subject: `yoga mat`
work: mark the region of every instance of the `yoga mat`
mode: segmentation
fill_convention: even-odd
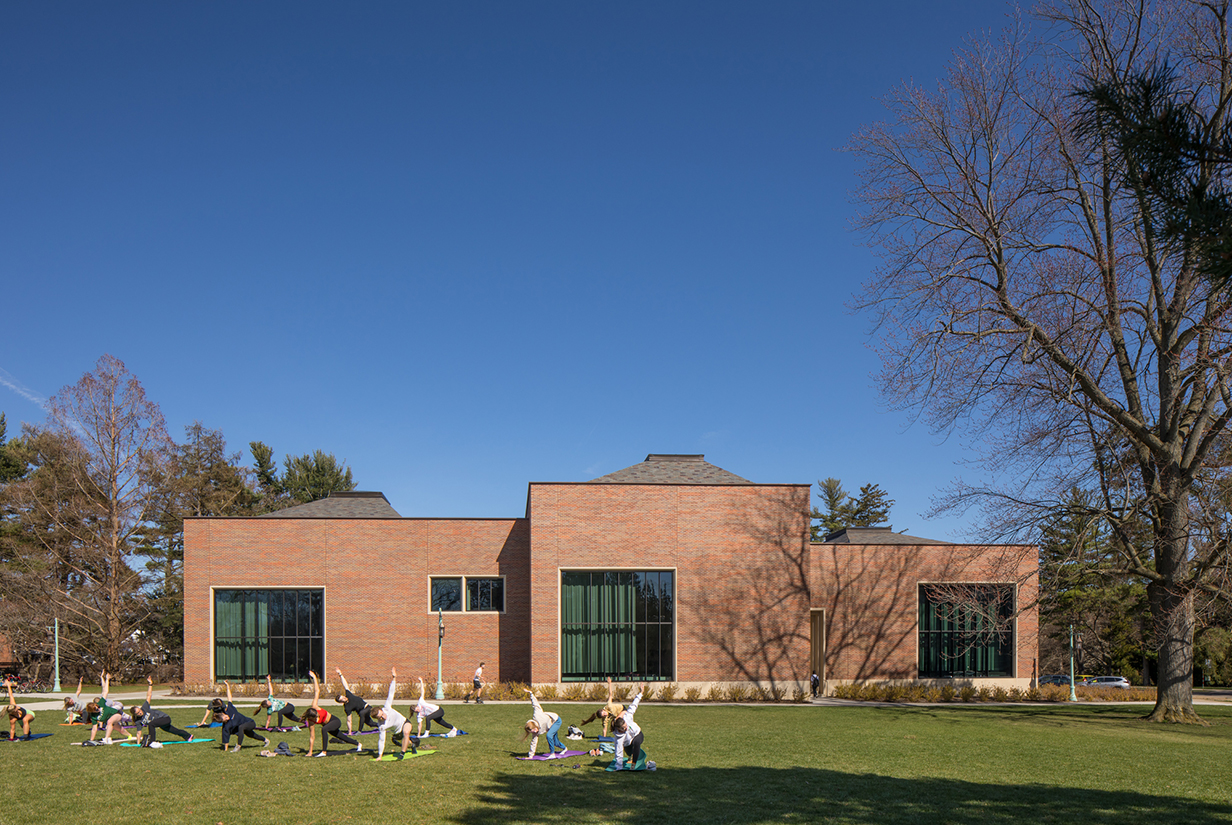
[[[566,750],[561,754],[554,758],[544,754],[537,754],[531,757],[518,757],[519,760],[526,761],[555,761],[559,759],[565,759],[574,757],[587,755],[587,751]]]
[[[422,738],[432,737],[447,738],[451,738],[447,733],[443,734],[437,733],[425,733]],[[458,736],[470,735],[465,731],[458,729],[457,737]]]
[[[613,759],[611,763],[604,769],[609,772],[640,771],[652,771],[656,770],[656,763],[648,760],[646,752],[643,749],[636,764],[631,765],[626,761],[625,767],[621,768],[616,768],[616,760]]]
[[[217,722],[213,722],[205,725],[194,724],[185,726],[187,728],[214,728],[221,727],[222,723]]]
[[[114,739],[111,745],[119,745],[124,744],[127,742],[137,742],[139,737],[131,737],[122,741]],[[69,744],[80,746],[86,745],[86,742],[75,742]],[[106,744],[99,740],[95,740],[94,746],[98,746]]]
[[[409,752],[401,759],[396,755],[387,753],[382,757],[378,759],[374,759],[371,761],[383,761],[387,762],[394,761],[405,761],[422,756],[432,755],[439,751],[433,750],[421,750],[414,754]]]
[[[218,741],[213,739],[194,738],[189,740],[182,740],[178,739],[172,740],[162,741],[158,742],[164,746],[183,744],[205,743],[207,742],[212,743]],[[141,747],[140,742],[125,742],[120,745],[126,747]]]
[[[52,735],[51,733],[36,733],[30,735],[29,740],[19,736],[19,738],[15,740],[10,740],[7,736],[0,737],[0,741],[8,742],[13,741],[19,742],[26,741],[48,737]]]

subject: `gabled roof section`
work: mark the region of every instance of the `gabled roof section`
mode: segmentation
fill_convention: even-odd
[[[847,527],[827,534],[821,543],[834,544],[889,545],[947,545],[953,543],[894,533],[891,526],[878,526],[874,527]]]
[[[333,492],[328,497],[305,504],[293,506],[260,516],[264,518],[321,518],[378,519],[401,518],[400,514],[394,510],[382,492],[355,491],[353,492]]]
[[[754,483],[707,462],[702,454],[649,454],[642,463],[593,479],[589,483],[661,484],[714,485],[751,484]]]

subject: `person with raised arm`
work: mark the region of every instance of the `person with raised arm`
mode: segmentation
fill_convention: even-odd
[[[356,746],[355,754],[362,752],[362,746],[354,739],[340,732],[341,724],[341,719],[330,714],[319,706],[320,693],[320,682],[314,671],[308,671],[314,686],[312,706],[303,712],[302,722],[308,728],[310,735],[310,741],[307,756],[312,757],[315,744],[316,728],[320,726],[322,733],[322,748],[315,756],[322,757],[328,755],[328,744],[331,736],[337,741]]]
[[[615,767],[617,771],[624,767],[624,756],[629,755],[629,769],[635,768],[642,754],[641,747],[644,741],[644,734],[633,719],[643,694],[639,692],[631,703],[613,722],[613,730],[616,734],[615,751]]]
[[[31,722],[36,718],[34,713],[18,705],[15,700],[11,680],[6,679],[4,684],[8,692],[8,703],[7,712],[10,723],[10,741],[16,740],[16,725],[21,722],[23,730],[22,740],[30,741],[31,735]]]
[[[243,740],[246,736],[263,742],[264,748],[268,749],[270,744],[268,739],[255,733],[256,721],[243,715],[234,705],[232,689],[228,681],[224,681],[227,692],[227,701],[221,710],[216,710],[213,714],[213,720],[222,723],[221,734],[222,749],[227,751],[229,738],[233,733],[236,737],[236,742],[231,752],[240,752]],[[210,703],[212,707],[216,708],[222,703],[219,698]]]
[[[608,697],[606,705],[581,722],[579,727],[583,727],[587,724],[597,719],[603,719],[603,736],[610,736],[611,722],[625,709],[623,704],[615,701],[615,689],[610,676],[607,678],[608,690]]]
[[[379,720],[379,738],[377,759],[383,757],[386,744],[386,734],[392,731],[396,737],[400,732],[402,738],[402,743],[399,758],[403,758],[409,745],[412,754],[417,753],[417,748],[420,743],[420,739],[412,733],[413,725],[400,713],[392,708],[396,690],[396,668],[391,668],[391,679],[387,698],[383,706],[372,711],[371,715],[374,720]]]
[[[438,706],[425,701],[425,690],[424,681],[421,676],[419,680],[420,694],[414,709],[418,719],[418,737],[423,738],[425,731],[425,721],[427,729],[430,734],[432,722],[436,722],[448,729],[447,737],[455,737],[458,733],[458,729],[443,719],[443,710]]]
[[[151,708],[152,694],[152,677],[147,674],[147,695],[143,705],[133,709],[133,721],[139,725],[146,725],[147,731],[140,743],[143,747],[159,748],[163,747],[156,739],[156,728],[179,736],[185,741],[189,741],[193,737],[188,732],[173,726],[169,715],[162,711]]]
[[[79,681],[76,692],[73,696],[68,696],[64,697],[65,724],[75,724],[79,719],[82,723],[92,721],[86,717],[88,704],[81,701],[81,694],[83,683],[83,677],[79,677]]]
[[[526,687],[526,692],[530,695],[533,709],[532,718],[525,723],[522,742],[533,735],[527,755],[527,759],[534,758],[540,734],[544,734],[549,750],[547,756],[550,759],[558,758],[557,747],[562,755],[566,750],[565,746],[560,742],[558,734],[561,724],[561,719],[557,714],[543,710],[532,690]]]
[[[295,714],[295,707],[292,703],[276,698],[274,694],[271,675],[267,673],[267,684],[268,698],[262,701],[257,710],[264,709],[266,713],[265,730],[270,730],[270,717],[276,713],[278,717],[278,728],[284,727],[284,716],[297,724],[294,730],[299,730],[298,725],[302,722]]]
[[[89,741],[93,742],[102,724],[104,735],[102,743],[108,745],[112,744],[112,735],[115,725],[121,721],[123,706],[121,702],[109,700],[110,674],[105,671],[101,674],[101,697],[92,705],[97,709],[98,717],[93,724]],[[91,709],[88,704],[87,709]]]
[[[336,702],[343,705],[343,713],[347,721],[348,735],[353,734],[352,713],[358,714],[361,733],[365,725],[372,728],[378,728],[382,726],[372,717],[372,709],[364,699],[354,694],[351,689],[340,669],[336,667],[336,672],[339,677],[344,688],[344,694],[339,694],[334,697]]]

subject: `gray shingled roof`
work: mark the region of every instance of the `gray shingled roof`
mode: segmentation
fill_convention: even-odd
[[[822,543],[839,543],[869,545],[946,545],[951,543],[907,535],[893,532],[892,527],[885,526],[875,527],[847,527],[831,533],[826,536]]]
[[[717,484],[752,484],[752,482],[704,461],[704,454],[650,454],[642,463],[593,479],[588,483],[669,484],[687,484],[694,485]]]
[[[381,492],[333,492],[327,498],[300,505],[293,506],[261,516],[265,518],[401,518]]]

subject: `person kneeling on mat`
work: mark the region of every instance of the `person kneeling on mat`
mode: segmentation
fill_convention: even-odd
[[[233,702],[232,688],[228,682],[224,682],[227,689],[227,702],[221,711],[216,711],[213,715],[213,720],[222,723],[221,734],[222,749],[227,750],[230,736],[235,733],[237,741],[231,752],[240,752],[244,736],[261,741],[266,749],[270,746],[269,740],[255,733],[256,724],[254,720],[245,716],[238,711]],[[221,703],[221,699],[216,699],[211,703],[211,707],[218,707]]]
[[[331,736],[337,741],[356,746],[356,753],[362,752],[362,748],[356,740],[340,732],[341,724],[341,719],[330,714],[319,706],[320,691],[320,682],[314,671],[308,671],[314,686],[314,692],[312,704],[309,709],[305,710],[302,719],[310,734],[310,741],[307,756],[312,757],[315,744],[316,727],[320,725],[322,733],[322,748],[315,756],[322,757],[327,756],[328,744]]]
[[[627,709],[613,721],[613,730],[616,735],[615,750],[615,765],[617,770],[624,768],[624,758],[627,754],[630,760],[628,766],[631,770],[636,767],[642,755],[643,733],[633,718],[643,695],[639,692]]]
[[[139,725],[143,724],[147,726],[147,731],[140,744],[144,747],[162,748],[156,739],[156,729],[161,729],[167,732],[180,736],[184,741],[188,741],[192,738],[191,734],[172,725],[170,717],[166,713],[151,708],[152,694],[152,678],[147,675],[147,696],[143,705],[132,710],[134,722]]]
[[[412,754],[416,754],[420,739],[412,734],[413,725],[400,713],[392,708],[396,690],[396,668],[391,668],[391,680],[386,701],[382,708],[371,710],[371,716],[379,725],[378,760],[384,755],[387,733],[391,731],[396,735],[401,734],[402,740],[400,758],[404,756],[409,745]]]

